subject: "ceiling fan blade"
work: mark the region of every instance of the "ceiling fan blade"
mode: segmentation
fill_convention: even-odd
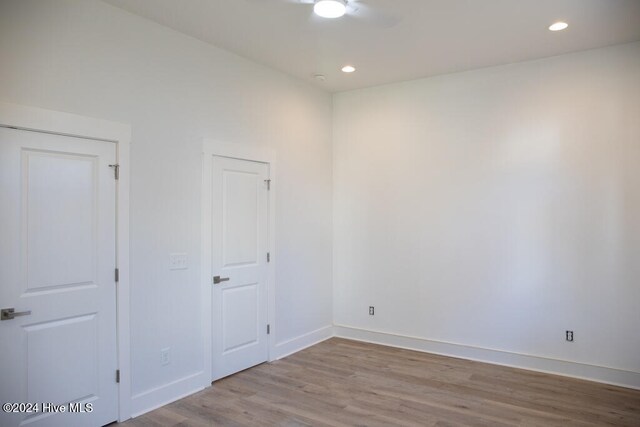
[[[280,2],[296,4],[311,5],[315,4],[315,0],[243,0],[250,3],[273,3]]]
[[[401,22],[402,18],[390,12],[382,11],[380,7],[367,4],[362,0],[345,0],[347,8],[346,15],[355,21],[378,28],[389,28],[394,26]],[[246,2],[260,4],[265,4],[285,3],[309,6],[315,4],[316,0],[243,0]],[[308,21],[314,23],[322,22],[324,18],[319,18],[312,14]]]
[[[357,0],[350,0],[347,4],[347,15],[357,20],[366,24],[381,28],[389,28],[398,24],[402,21],[401,17],[390,12],[386,12],[378,9],[366,4],[365,2]]]

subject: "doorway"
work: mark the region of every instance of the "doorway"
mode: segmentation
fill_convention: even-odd
[[[0,317],[0,341],[3,345],[0,367],[2,374],[1,401],[60,405],[66,412],[46,412],[47,408],[33,408],[34,412],[2,412],[3,425],[17,425],[32,418],[34,426],[74,425],[81,420],[83,425],[103,425],[118,419],[118,409],[115,269],[116,265],[116,190],[114,172],[110,166],[117,164],[115,143],[0,127],[0,169],[3,175],[0,190],[0,253],[0,298],[2,313]],[[74,408],[85,412],[73,413]]]
[[[131,129],[128,125],[66,113],[7,103],[0,103],[0,295],[0,339],[5,345],[5,351],[0,352],[0,401],[40,405],[0,413],[0,424],[9,426],[22,424],[55,426],[100,425],[129,418],[130,384],[129,372],[128,287],[128,164]]]
[[[272,197],[273,185],[271,179],[273,162],[271,158],[245,152],[241,153],[225,144],[211,143],[205,146],[203,190],[203,268],[203,281],[208,290],[209,309],[204,312],[210,314],[210,379],[214,381],[269,360],[270,340],[274,330],[272,318],[273,274],[274,255],[272,249],[273,236],[272,227]]]

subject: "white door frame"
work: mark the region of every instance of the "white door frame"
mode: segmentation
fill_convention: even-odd
[[[131,417],[130,335],[129,238],[129,176],[131,129],[130,125],[67,113],[3,102],[0,102],[0,126],[60,135],[111,142],[115,143],[117,161],[120,166],[120,175],[116,185],[116,261],[119,272],[119,280],[117,284],[117,309],[116,318],[118,365],[120,372],[120,381],[118,389],[118,418],[121,422]]]
[[[267,313],[267,319],[270,326],[270,333],[267,337],[268,347],[268,361],[273,361],[275,353],[275,334],[277,330],[275,322],[275,268],[277,257],[275,253],[275,198],[276,186],[272,177],[276,176],[276,154],[272,149],[238,144],[221,142],[206,138],[202,139],[203,164],[201,234],[202,238],[201,265],[202,325],[204,345],[204,387],[211,386],[212,376],[212,259],[211,225],[212,207],[212,177],[211,156],[217,156],[265,163],[269,164],[270,189],[268,199],[268,250],[271,256],[270,261],[267,265],[268,272],[266,285],[268,302]]]

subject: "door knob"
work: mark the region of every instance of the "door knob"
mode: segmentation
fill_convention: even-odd
[[[229,281],[231,279],[227,277],[225,278],[223,278],[219,276],[214,276],[213,278],[213,282],[214,284],[218,284],[225,281]]]
[[[32,311],[15,312],[15,308],[4,308],[0,310],[0,321],[9,320],[19,316],[23,316],[30,315]]]

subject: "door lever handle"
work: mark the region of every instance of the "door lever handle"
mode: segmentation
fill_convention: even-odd
[[[30,315],[32,311],[28,310],[30,311],[15,312],[15,308],[4,308],[0,310],[0,321],[9,320],[19,316],[23,316]]]
[[[213,278],[213,282],[214,284],[218,284],[225,281],[229,281],[231,279],[227,277],[225,278],[223,278],[219,276],[214,276]]]

